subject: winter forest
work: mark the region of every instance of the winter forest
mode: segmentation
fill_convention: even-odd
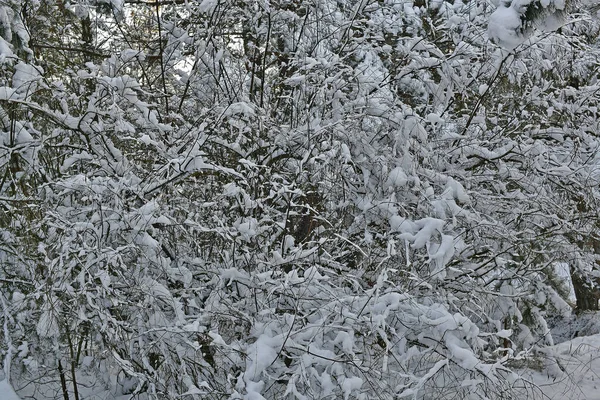
[[[584,336],[583,319],[600,329],[600,39],[599,3],[578,0],[51,0],[1,0],[0,7],[0,399],[208,399],[212,400],[413,399],[600,399],[600,385],[578,382],[600,357],[598,336]]]

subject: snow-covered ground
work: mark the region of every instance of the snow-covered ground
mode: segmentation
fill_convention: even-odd
[[[520,371],[524,377],[537,387],[528,398],[536,399],[571,400],[600,400],[600,313],[587,313],[572,317],[552,319],[549,322],[555,345],[543,349],[526,363],[528,367]]]
[[[600,334],[578,337],[543,350],[547,358],[543,357],[543,368],[539,371],[531,369],[524,372],[525,376],[530,376],[532,381],[537,385],[543,394],[545,399],[564,400],[600,400]]]
[[[12,387],[6,380],[2,380],[1,382],[0,380],[0,398],[3,400],[20,400],[20,399],[15,392]]]

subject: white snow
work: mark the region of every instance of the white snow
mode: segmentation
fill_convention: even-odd
[[[241,221],[236,221],[233,226],[237,229],[241,236],[244,240],[248,241],[257,235],[258,221],[254,218],[246,218]]]
[[[520,33],[521,21],[519,12],[514,7],[505,7],[504,5],[500,5],[490,17],[488,25],[488,34],[489,38],[508,50],[513,50],[526,39]]]
[[[41,314],[36,328],[37,332],[40,337],[53,337],[58,336],[59,332],[58,322],[52,308],[52,304],[48,300],[42,307],[43,310]]]
[[[40,78],[40,74],[36,68],[29,64],[19,62],[15,67],[15,71],[12,80],[12,86],[16,92],[21,93],[28,93],[30,94],[35,91],[36,87],[37,87],[36,83]]]
[[[10,99],[13,95],[15,91],[14,89],[7,87],[0,87],[0,100],[6,100]]]
[[[20,398],[15,392],[10,383],[5,380],[1,380],[3,381],[0,381],[0,397],[4,400],[21,400]]]
[[[598,375],[600,368],[600,334],[590,336],[580,337],[543,349],[544,368],[540,371],[529,370],[524,373],[525,377],[529,375],[547,400],[561,400],[565,399],[574,400],[600,400],[600,379]]]
[[[351,378],[347,378],[343,379],[342,384],[342,389],[344,393],[344,400],[347,400],[350,396],[351,392],[355,390],[359,390],[362,386],[363,385],[363,381],[361,378],[357,377],[349,377]]]
[[[250,116],[254,116],[255,112],[253,108],[250,104],[244,102],[232,103],[224,112],[223,115],[226,116],[240,115],[249,117]]]
[[[445,221],[439,219],[433,218],[423,218],[415,222],[418,228],[419,228],[419,232],[414,236],[409,234],[404,233],[399,237],[402,239],[407,239],[413,242],[412,247],[416,249],[422,248],[425,244],[429,242],[432,236],[436,232],[441,232],[444,225],[445,225]]]
[[[215,8],[218,3],[217,0],[204,0],[200,3],[199,8],[199,10],[202,12],[208,13],[209,12]]]
[[[14,55],[11,49],[10,44],[0,37],[0,63],[2,63],[7,59],[5,58],[10,58],[14,57]]]
[[[525,41],[528,35],[523,32],[523,22],[522,17],[524,17],[529,7],[532,3],[532,0],[513,0],[510,3],[502,2],[490,17],[488,24],[488,34],[489,38],[501,46],[509,50],[512,50]],[[565,9],[565,0],[541,0],[540,4],[549,11],[532,22],[537,30],[544,32],[550,32],[558,29],[565,23],[563,14],[553,11]]]
[[[390,173],[387,180],[387,186],[393,186],[400,187],[405,185],[408,181],[408,177],[407,175],[401,167],[395,167]]]
[[[283,342],[280,336],[272,337],[267,334],[263,334],[258,337],[255,343],[250,346],[247,352],[246,371],[245,378],[248,385],[251,381],[256,382],[260,380],[262,374],[275,360]]]

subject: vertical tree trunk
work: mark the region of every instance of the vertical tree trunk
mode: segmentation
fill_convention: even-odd
[[[68,392],[66,379],[64,370],[60,359],[58,362],[58,369],[60,377],[62,391],[63,397],[64,400],[69,400],[69,396]]]
[[[576,311],[580,312],[588,310],[598,310],[598,290],[593,287],[592,283],[587,280],[571,267],[570,272],[572,282],[574,289],[576,300]]]

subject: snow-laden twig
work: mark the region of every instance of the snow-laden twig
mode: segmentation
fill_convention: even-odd
[[[2,305],[4,321],[3,326],[3,331],[5,340],[7,347],[7,351],[4,359],[4,363],[3,368],[6,381],[10,383],[11,371],[13,348],[12,341],[8,326],[9,322],[9,316],[8,307],[5,300],[3,293],[0,293],[0,301]]]

